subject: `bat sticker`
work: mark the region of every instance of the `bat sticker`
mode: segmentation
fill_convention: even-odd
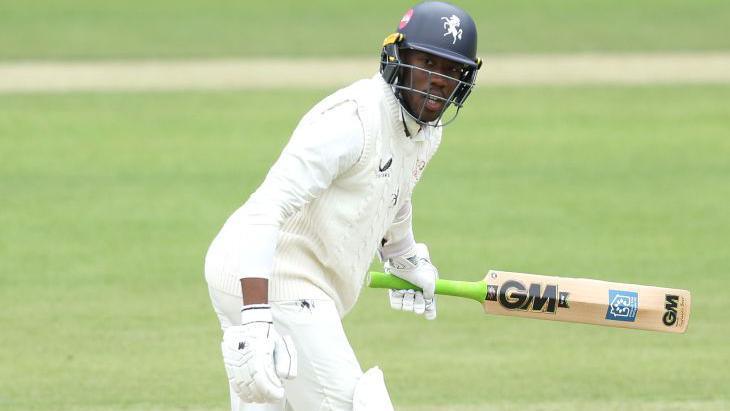
[[[635,322],[638,310],[638,293],[636,292],[615,290],[609,290],[608,305],[607,313],[605,319],[616,321]]]
[[[488,301],[497,301],[498,287],[497,285],[487,285],[487,292],[485,300]]]

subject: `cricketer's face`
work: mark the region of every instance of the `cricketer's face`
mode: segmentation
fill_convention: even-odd
[[[429,122],[436,120],[445,108],[446,101],[451,95],[457,86],[463,72],[463,65],[459,63],[431,54],[415,50],[407,49],[401,51],[401,58],[404,63],[420,69],[403,68],[403,79],[401,85],[412,88],[424,94],[406,90],[402,92],[406,104],[411,114],[422,121]],[[437,97],[429,98],[427,94]]]

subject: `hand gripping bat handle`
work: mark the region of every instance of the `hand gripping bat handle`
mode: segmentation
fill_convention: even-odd
[[[435,293],[439,295],[447,295],[472,299],[481,303],[485,301],[487,289],[487,284],[483,281],[474,281],[474,282],[437,279]],[[377,288],[407,290],[422,291],[420,288],[403,279],[390,274],[379,272],[370,272],[367,283],[369,288]]]

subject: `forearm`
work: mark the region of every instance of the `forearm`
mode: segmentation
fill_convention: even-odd
[[[261,304],[268,304],[268,279],[264,278],[249,277],[240,279],[244,305]]]

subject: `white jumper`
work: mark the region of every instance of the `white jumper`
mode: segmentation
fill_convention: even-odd
[[[287,145],[261,185],[240,208],[231,215],[209,248],[206,258],[206,279],[210,287],[235,295],[241,296],[240,278],[259,277],[269,279],[269,300],[273,302],[304,299],[331,299],[343,317],[356,302],[367,270],[376,251],[386,239],[382,251],[385,257],[399,254],[414,244],[411,222],[411,197],[413,189],[441,141],[441,128],[429,126],[421,127],[402,110],[390,86],[378,74],[369,79],[361,80],[328,96],[309,111],[300,122]]]

